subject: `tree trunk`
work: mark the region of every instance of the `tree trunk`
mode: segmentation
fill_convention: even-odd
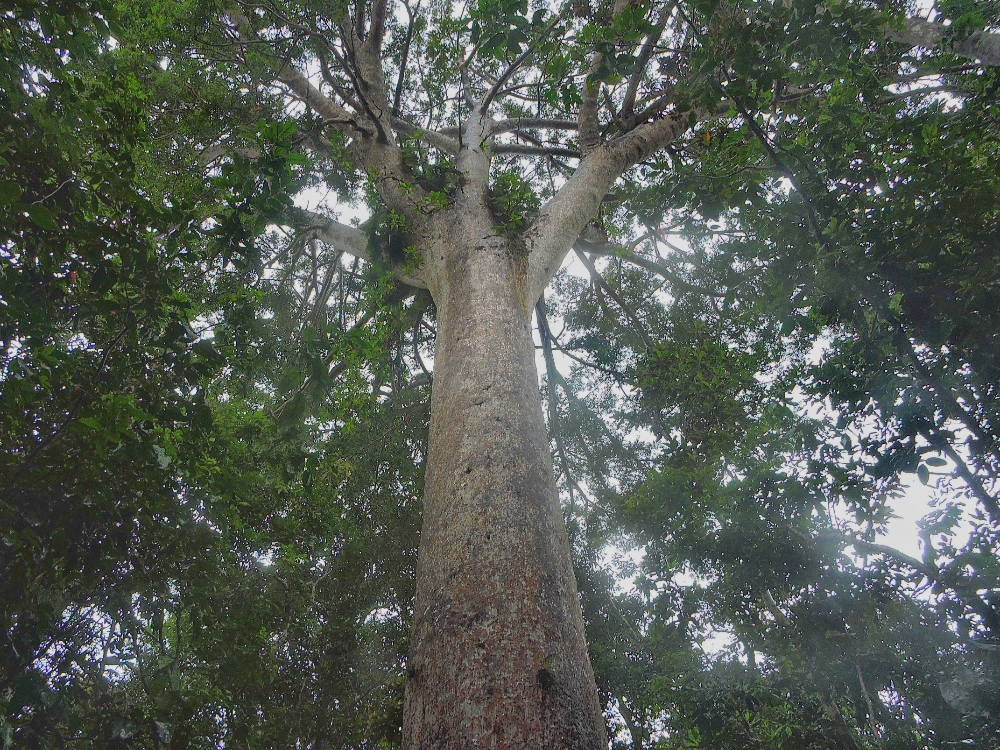
[[[524,291],[526,266],[509,243],[488,233],[454,230],[430,286],[438,309],[431,422],[413,630],[404,711],[403,748],[592,750],[607,748],[606,732],[588,654],[566,531],[556,491],[538,387],[528,301]]]

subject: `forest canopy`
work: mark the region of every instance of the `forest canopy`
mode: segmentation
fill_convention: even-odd
[[[1000,7],[989,0],[943,0],[931,6],[858,0],[570,0],[193,2],[186,0],[13,2],[0,13],[0,748],[425,748],[411,716],[432,649],[424,607],[433,555],[417,546],[452,523],[440,501],[459,481],[497,483],[477,426],[444,449],[448,406],[477,362],[504,389],[507,322],[528,331],[519,352],[545,421],[540,466],[554,476],[576,584],[562,593],[582,610],[589,664],[548,656],[525,667],[539,695],[562,695],[564,669],[593,674],[601,723],[614,750],[724,748],[880,750],[1000,746]],[[465,309],[465,267],[490,257],[469,279],[510,277],[509,289]],[[885,535],[892,517],[927,503],[907,551]],[[494,314],[482,346],[459,349],[464,320]],[[473,401],[490,417],[508,410],[498,392]],[[485,551],[514,521],[474,536]]]

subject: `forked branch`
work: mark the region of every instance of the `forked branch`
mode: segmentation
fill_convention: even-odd
[[[537,218],[525,235],[529,253],[528,284],[528,300],[533,304],[559,268],[563,260],[586,226],[592,221],[611,186],[628,169],[678,138],[694,124],[718,114],[702,109],[685,112],[673,112],[660,119],[640,125],[630,132],[622,134],[588,154],[586,150],[578,169],[541,209]]]

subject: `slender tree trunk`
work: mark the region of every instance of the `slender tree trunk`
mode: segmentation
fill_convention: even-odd
[[[587,651],[582,615],[572,568],[569,545],[555,485],[537,381],[529,302],[525,298],[525,265],[503,239],[455,227],[431,287],[438,313],[430,436],[413,631],[404,712],[404,749],[591,750],[607,747],[606,732]]]

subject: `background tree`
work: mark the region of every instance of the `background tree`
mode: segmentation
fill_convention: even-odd
[[[76,743],[372,746],[397,741],[405,663],[412,705],[452,699],[420,691],[418,669],[456,669],[419,628],[408,650],[404,635],[429,598],[445,619],[472,615],[448,593],[497,585],[495,568],[443,561],[474,576],[411,601],[430,374],[452,411],[441,429],[475,432],[481,466],[452,448],[431,488],[489,486],[477,498],[525,499],[502,491],[541,459],[540,420],[509,406],[536,398],[527,316],[537,310],[551,433],[604,709],[620,744],[919,747],[993,738],[996,568],[993,306],[996,195],[995,72],[947,52],[991,60],[988,8],[945,6],[949,28],[856,6],[790,4],[589,8],[378,8],[94,6],[69,19],[39,6],[8,17],[8,131],[20,134],[4,155],[17,178],[6,182],[5,369],[5,526],[7,741],[25,745]],[[543,614],[532,629],[485,617],[491,653],[449,680],[505,694],[548,696],[512,730],[597,735],[581,651]],[[969,495],[970,513],[945,504],[926,522],[923,560],[883,547],[875,538],[907,470],[930,482],[941,468],[942,501]],[[290,205],[295,190],[321,182],[372,208],[360,229]],[[518,393],[462,407],[462,383],[497,377],[495,350],[519,350]],[[613,594],[607,545],[645,550],[633,593]],[[477,408],[499,420],[513,471],[491,468],[487,431],[463,421]],[[534,301],[573,243],[591,280],[561,277],[537,306]],[[447,305],[482,335],[502,337],[447,359],[441,342],[466,338]],[[558,537],[547,468],[530,491]],[[711,629],[731,632],[730,659],[698,653]],[[540,632],[569,650],[538,655],[515,640]],[[441,710],[467,712],[491,698],[474,690]],[[449,729],[474,734],[500,724],[500,713]],[[469,547],[478,554],[523,543],[500,535]],[[566,555],[554,585],[574,605]],[[410,744],[444,740],[410,720]],[[808,398],[828,403],[827,415],[803,417]],[[914,40],[939,46],[939,54],[909,55]],[[487,265],[498,285],[481,301]]]

